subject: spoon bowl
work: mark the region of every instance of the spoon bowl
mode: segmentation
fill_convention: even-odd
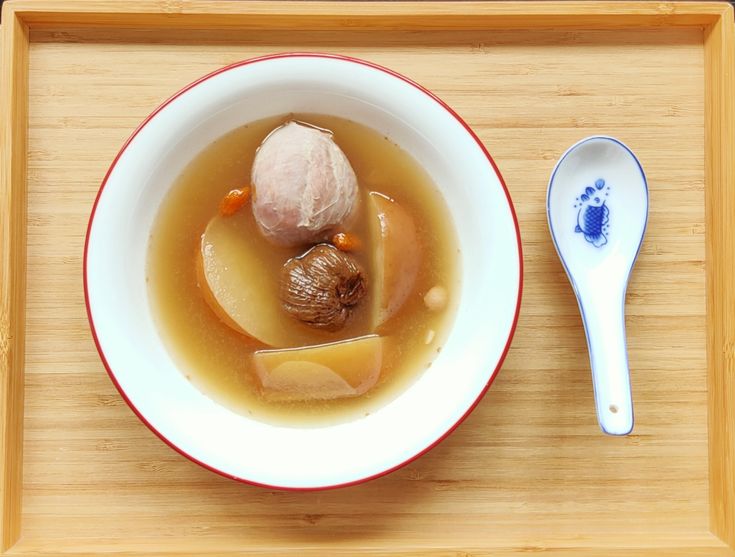
[[[576,295],[584,325],[590,357],[598,420],[603,432],[614,435],[625,435],[632,431],[634,419],[625,336],[624,304],[628,280],[645,234],[648,212],[648,192],[646,178],[639,161],[628,147],[616,139],[605,136],[593,136],[580,141],[567,150],[556,165],[550,179],[547,195],[547,214],[552,239]]]

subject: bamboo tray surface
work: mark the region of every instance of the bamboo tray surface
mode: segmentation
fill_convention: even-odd
[[[11,555],[201,555],[250,554],[343,555],[612,555],[735,555],[735,339],[732,228],[727,219],[735,215],[732,8],[723,3],[351,3],[10,1],[3,6],[2,37],[0,213],[2,217],[0,429],[0,553]],[[420,459],[386,477],[356,487],[316,493],[276,492],[232,482],[198,467],[164,445],[129,410],[105,373],[88,329],[82,286],[82,253],[87,221],[99,184],[120,146],[142,119],[179,88],[220,66],[252,56],[283,51],[329,51],[362,57],[405,74],[434,91],[468,121],[491,152],[511,191],[520,222],[525,258],[524,298],[515,340],[501,373],[478,408],[454,434]],[[627,295],[627,326],[636,418],[634,434],[624,438],[603,437],[596,423],[586,345],[576,302],[549,238],[545,213],[546,184],[556,159],[576,140],[591,134],[614,134],[637,152],[649,180],[651,210],[647,235]]]

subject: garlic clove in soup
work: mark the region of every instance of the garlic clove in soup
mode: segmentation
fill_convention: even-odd
[[[257,151],[251,173],[251,180],[254,187],[253,214],[261,231],[267,239],[278,245],[293,246],[324,241],[332,229],[348,220],[354,210],[358,196],[357,179],[348,159],[336,143],[329,131],[299,122],[291,121],[277,128],[268,135]]]

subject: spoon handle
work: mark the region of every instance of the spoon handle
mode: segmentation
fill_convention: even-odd
[[[599,284],[597,295],[585,295],[584,289],[577,292],[588,344],[598,421],[603,432],[612,435],[628,435],[633,429],[633,407],[626,345],[624,308],[625,292],[608,291],[605,296],[599,296]]]

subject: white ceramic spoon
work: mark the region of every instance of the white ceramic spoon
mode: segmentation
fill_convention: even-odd
[[[627,435],[633,428],[633,409],[626,347],[624,306],[628,279],[642,242],[646,227],[648,212],[648,190],[645,176],[639,161],[628,147],[612,137],[596,136],[581,140],[564,153],[552,173],[547,192],[547,213],[552,239],[577,297],[585,329],[590,358],[598,421],[604,433],[615,435]]]

